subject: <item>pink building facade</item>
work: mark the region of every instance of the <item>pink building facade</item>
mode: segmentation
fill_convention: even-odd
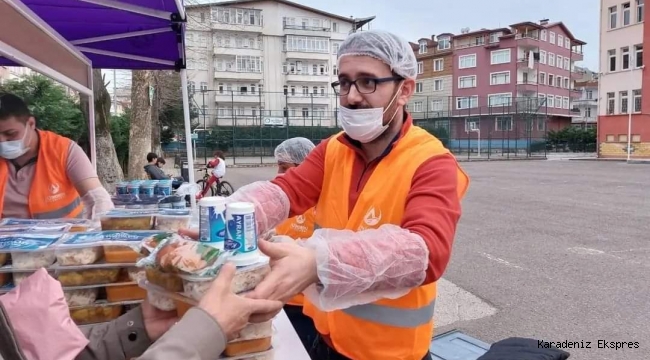
[[[479,132],[494,138],[521,137],[523,132],[532,137],[543,137],[547,130],[557,130],[571,125],[571,117],[580,115],[573,110],[572,100],[581,95],[574,87],[574,81],[580,77],[574,69],[575,64],[583,59],[582,48],[585,43],[575,38],[563,23],[542,21],[538,23],[528,22],[513,24],[509,28],[485,29],[455,35],[453,41],[453,116],[466,118],[465,128],[456,128],[456,137],[471,138],[473,132],[477,137]]]

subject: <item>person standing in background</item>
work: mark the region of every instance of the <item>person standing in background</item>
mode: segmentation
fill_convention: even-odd
[[[95,215],[113,208],[111,197],[101,184],[94,166],[79,145],[67,138],[48,131],[36,129],[36,120],[23,100],[12,94],[0,94],[0,217],[5,218],[31,218],[35,219],[82,218],[92,219]]]

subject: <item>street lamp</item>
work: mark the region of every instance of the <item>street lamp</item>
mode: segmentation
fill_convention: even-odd
[[[631,65],[631,60],[630,63],[630,83],[632,87],[627,98],[632,100],[630,107],[630,102],[628,102],[628,121],[627,144],[627,161],[629,162],[631,158],[631,153],[632,119],[632,113],[635,105],[634,100],[634,95],[633,76],[632,77],[635,67]],[[637,69],[643,70],[646,65],[639,66]]]

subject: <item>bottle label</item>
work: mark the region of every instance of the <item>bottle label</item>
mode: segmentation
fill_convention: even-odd
[[[228,227],[224,246],[225,250],[234,251],[240,254],[246,254],[257,250],[257,237],[255,219],[254,214],[232,214],[230,219],[228,221]]]
[[[214,243],[224,242],[226,233],[225,224],[225,218],[224,213],[217,210],[213,207],[202,207],[201,210],[199,228],[199,242]]]

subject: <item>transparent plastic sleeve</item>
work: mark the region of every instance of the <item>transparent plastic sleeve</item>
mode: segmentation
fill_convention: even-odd
[[[110,195],[103,187],[89,190],[81,199],[84,206],[82,215],[84,219],[97,220],[98,216],[114,208],[114,205]]]
[[[317,229],[310,239],[300,242],[301,245],[315,250],[320,284],[311,286],[304,291],[305,296],[323,311],[330,311],[373,302],[383,298],[395,299],[404,295],[413,288],[422,284],[425,279],[429,252],[425,242],[419,235],[390,224],[378,228],[354,232],[349,230]]]
[[[288,218],[290,207],[290,202],[288,197],[280,187],[268,181],[258,181],[242,187],[228,198],[228,202],[249,202],[255,204],[255,213],[258,235],[263,234],[274,228]]]

